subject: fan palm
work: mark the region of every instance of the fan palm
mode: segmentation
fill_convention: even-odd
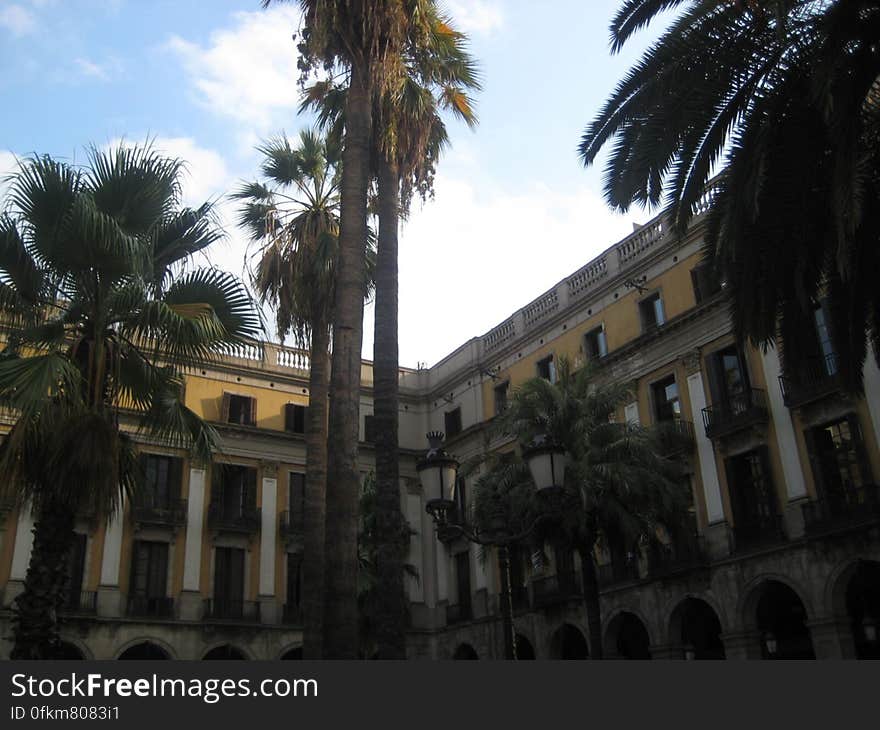
[[[326,597],[324,617],[324,656],[328,658],[355,658],[357,654],[357,540],[359,480],[357,454],[363,315],[364,264],[367,233],[367,198],[373,94],[382,92],[401,71],[400,51],[407,38],[427,31],[427,20],[422,10],[427,0],[299,0],[303,13],[300,48],[303,78],[309,78],[314,71],[341,71],[347,78],[345,108],[345,131],[342,143],[342,163],[339,250],[333,326],[333,345],[329,418],[327,500],[328,518],[326,540]],[[264,7],[273,0],[263,0]]]
[[[593,658],[602,657],[601,622],[595,555],[597,550],[611,547],[629,549],[661,542],[662,536],[677,538],[686,520],[690,497],[680,478],[679,465],[663,456],[653,431],[631,424],[614,421],[615,413],[631,396],[627,387],[619,383],[598,383],[589,367],[573,375],[567,360],[560,358],[556,384],[540,378],[530,379],[516,390],[498,428],[527,445],[541,438],[565,448],[569,459],[563,494],[563,509],[538,521],[537,547],[546,542],[574,547],[581,556],[584,597]],[[534,487],[522,462],[501,461],[476,481],[474,518],[479,526],[489,527],[503,505],[504,518],[515,532],[524,530],[540,516],[545,508],[533,502]]]
[[[267,181],[246,184],[232,196],[243,201],[238,223],[248,231],[251,240],[261,244],[252,276],[255,288],[264,303],[268,302],[274,309],[278,337],[282,340],[290,333],[300,346],[310,348],[309,408],[305,434],[306,448],[306,485],[304,512],[304,550],[306,557],[303,574],[304,658],[320,658],[323,608],[327,457],[327,411],[330,364],[330,324],[332,317],[339,230],[339,169],[338,150],[314,132],[301,131],[298,147],[293,147],[286,137],[270,141],[259,148],[264,157],[262,172]]]
[[[685,5],[670,27],[619,84],[583,136],[579,152],[587,165],[610,140],[613,146],[605,170],[605,196],[611,205],[625,211],[632,203],[668,206],[677,231],[683,231],[697,208],[715,166],[723,162],[724,170],[716,184],[706,235],[706,251],[728,285],[736,334],[765,346],[779,334],[784,364],[819,354],[815,338],[802,336],[821,297],[827,299],[841,374],[852,389],[859,389],[869,341],[880,357],[880,295],[870,273],[880,267],[880,105],[880,4],[877,0],[753,0],[747,3],[716,0],[626,0],[611,24],[614,51],[664,10]]]
[[[450,20],[440,14],[433,3],[426,3],[423,11],[430,17],[430,33],[409,38],[403,50],[403,71],[381,94],[374,94],[371,167],[377,190],[378,240],[374,342],[374,414],[376,429],[377,528],[379,536],[378,577],[381,587],[375,621],[380,657],[391,659],[405,658],[405,616],[407,609],[403,583],[403,562],[407,546],[396,541],[403,519],[400,508],[398,442],[398,219],[406,216],[413,195],[430,196],[437,162],[449,139],[441,112],[449,112],[472,127],[477,123],[469,92],[479,88],[478,73],[466,47],[466,37],[452,27]],[[320,124],[329,130],[330,137],[342,136],[347,89],[330,81],[317,82],[307,89],[303,107],[317,110]]]
[[[24,588],[16,603],[13,658],[50,658],[58,647],[57,611],[65,598],[66,562],[77,512],[110,516],[141,481],[132,432],[141,431],[169,445],[191,449],[197,458],[208,460],[217,435],[213,429],[182,402],[182,369],[260,333],[260,320],[243,285],[229,273],[187,267],[190,258],[220,237],[209,203],[196,209],[180,208],[181,161],[162,157],[148,146],[91,151],[85,171],[46,156],[24,161],[11,179],[6,210],[0,222],[0,307],[4,318],[5,346],[0,357],[0,402],[14,414],[15,422],[0,447],[0,470],[6,476],[4,486],[35,513],[34,543]]]

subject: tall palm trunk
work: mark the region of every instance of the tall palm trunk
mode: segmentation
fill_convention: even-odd
[[[380,155],[378,182],[379,202],[379,229],[376,274],[374,353],[374,422],[376,426],[375,454],[377,494],[377,591],[379,598],[375,619],[379,658],[384,659],[405,659],[407,606],[403,578],[406,549],[404,523],[401,508],[399,480],[398,414],[398,238],[400,181],[397,164]]]
[[[304,538],[303,595],[304,632],[303,659],[320,659],[322,655],[322,638],[325,564],[326,500],[327,468],[327,420],[330,360],[328,322],[322,317],[313,323],[311,334],[309,396],[309,416],[305,431],[306,453],[306,485],[304,501]]]
[[[350,83],[345,110],[345,135],[342,159],[339,254],[335,295],[328,437],[328,450],[324,633],[323,656],[329,659],[356,659],[358,650],[357,569],[357,536],[359,492],[358,447],[359,403],[365,269],[367,198],[371,109],[367,69],[360,64],[352,64]]]
[[[74,510],[66,505],[47,503],[41,509],[33,528],[34,542],[22,593],[17,598],[14,610],[14,646],[9,657],[13,659],[51,659],[56,656],[60,646],[57,615],[63,605],[66,595],[68,558],[74,539]]]
[[[593,552],[594,541],[586,540],[577,548],[581,557],[582,577],[585,609],[586,609],[591,659],[603,659],[602,640],[601,615],[598,580]]]

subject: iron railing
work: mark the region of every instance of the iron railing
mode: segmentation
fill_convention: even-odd
[[[279,520],[279,532],[282,537],[286,539],[302,536],[304,532],[304,520],[302,511],[294,511],[286,510],[280,513]]]
[[[533,581],[533,590],[534,604],[537,608],[561,602],[581,595],[575,571],[571,570],[562,572]]]
[[[260,602],[224,598],[214,598],[204,600],[204,620],[214,619],[240,621],[260,623]]]
[[[830,353],[824,356],[800,361],[791,368],[787,369],[785,373],[779,376],[779,382],[785,405],[790,408],[797,408],[826,396],[840,389],[839,365],[836,353]]]
[[[758,389],[750,388],[735,394],[729,395],[726,402],[712,405],[704,408],[702,412],[706,435],[710,438],[717,438],[754,425],[767,422],[768,416],[765,391]]]
[[[167,597],[156,597],[140,595],[129,595],[127,601],[127,606],[126,615],[130,617],[138,617],[161,618],[169,619],[174,617],[174,602],[173,598]]]
[[[66,598],[63,607],[63,612],[67,614],[88,615],[94,615],[97,611],[97,591],[75,591],[69,593]]]
[[[471,604],[449,604],[446,608],[446,621],[447,625],[450,625],[471,620],[473,616]]]
[[[876,485],[872,484],[856,488],[851,488],[824,495],[820,498],[802,505],[805,529],[808,533],[843,528],[865,523],[872,523],[880,520],[880,488]]]
[[[729,547],[732,554],[742,553],[773,546],[786,541],[786,536],[781,515],[776,514],[753,519],[746,521],[737,521],[736,525],[729,528]]]
[[[693,424],[689,421],[679,418],[674,418],[655,423],[653,429],[658,442],[660,455],[671,457],[689,453],[693,450],[695,443]]]
[[[686,572],[699,567],[708,565],[709,559],[704,540],[701,535],[694,534],[678,540],[668,545],[656,546],[648,552],[648,572],[651,577],[659,578],[682,572]]]
[[[135,523],[139,524],[163,526],[178,526],[186,523],[187,513],[187,500],[180,499],[176,500],[170,500],[164,503],[151,502],[146,500],[133,503],[132,516]]]
[[[248,534],[257,532],[260,528],[261,516],[260,509],[247,509],[229,510],[221,503],[212,502],[209,507],[208,518],[208,524],[210,528],[234,532],[239,532]]]

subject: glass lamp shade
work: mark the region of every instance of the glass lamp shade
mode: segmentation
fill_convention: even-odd
[[[778,647],[778,642],[775,635],[772,633],[767,633],[764,638],[766,650],[769,655],[776,655]]]
[[[683,647],[684,659],[691,661],[696,659],[696,653],[695,648],[692,644],[688,644]]]
[[[564,484],[564,480],[567,458],[565,451],[543,440],[525,450],[523,455],[527,462],[531,474],[538,492],[561,488]]]
[[[458,464],[452,458],[436,458],[423,460],[418,466],[419,475],[425,497],[429,500],[453,501],[457,469]]]
[[[863,633],[865,640],[870,643],[875,643],[877,640],[877,623],[870,617],[866,616],[863,621],[862,625]]]

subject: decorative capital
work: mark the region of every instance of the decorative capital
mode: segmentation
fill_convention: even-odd
[[[701,354],[699,349],[695,348],[683,356],[681,361],[686,371],[686,375],[690,375],[701,370]]]
[[[279,466],[278,462],[262,461],[260,465],[262,474],[264,477],[273,478],[277,477]]]

